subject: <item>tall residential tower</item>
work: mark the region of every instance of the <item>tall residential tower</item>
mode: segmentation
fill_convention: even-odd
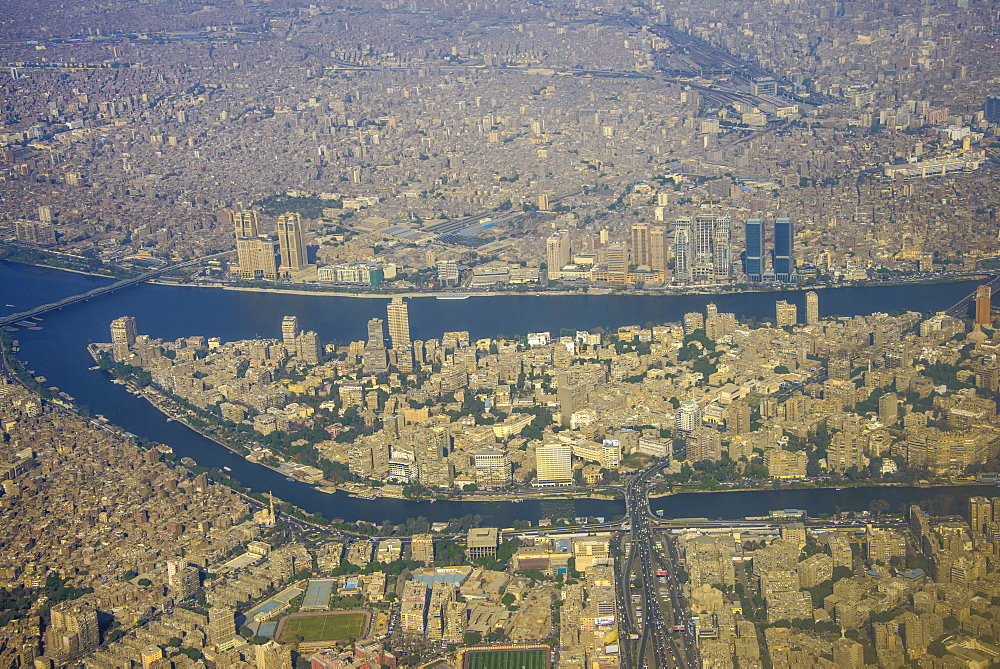
[[[408,306],[401,297],[394,297],[387,307],[387,317],[390,342],[392,347],[392,356],[394,365],[402,371],[410,371],[413,367],[412,344],[410,336],[410,330],[408,314]]]

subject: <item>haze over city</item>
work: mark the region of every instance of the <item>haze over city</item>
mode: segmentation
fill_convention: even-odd
[[[345,5],[256,0],[108,2],[77,6],[29,0],[0,8],[0,510],[0,667],[262,667],[984,667],[1000,663],[1000,420],[1000,346],[992,295],[999,252],[1000,7],[988,0],[678,2],[616,5],[587,2],[363,1]],[[733,501],[720,517],[671,517],[697,494]],[[201,331],[195,305],[229,320],[226,331]],[[108,419],[135,402],[143,419]]]

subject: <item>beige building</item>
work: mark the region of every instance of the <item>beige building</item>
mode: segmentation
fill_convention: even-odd
[[[308,263],[307,253],[301,216],[299,213],[285,213],[279,217],[277,225],[278,242],[281,260],[281,274],[288,276],[303,269]]]
[[[797,305],[782,300],[776,302],[775,307],[775,317],[777,327],[794,326],[798,322],[797,309]]]
[[[432,565],[434,560],[434,556],[433,535],[427,534],[418,534],[412,536],[411,551],[411,559],[418,561],[423,561],[426,566]]]
[[[498,537],[499,533],[497,528],[474,528],[469,530],[467,537],[467,554],[470,560],[475,560],[481,557],[495,557],[498,545]]]
[[[236,240],[239,267],[238,273],[241,278],[250,279],[277,279],[278,274],[274,242],[264,237],[255,237],[253,238],[241,238]]]
[[[571,444],[553,443],[539,446],[535,450],[537,485],[554,485],[571,483],[573,478],[572,463],[572,448]]]

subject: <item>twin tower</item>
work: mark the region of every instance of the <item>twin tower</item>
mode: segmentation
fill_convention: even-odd
[[[239,267],[238,273],[242,278],[275,280],[280,276],[288,278],[305,268],[308,263],[307,252],[301,215],[297,213],[286,213],[279,216],[276,231],[278,239],[278,254],[275,253],[275,245],[272,237],[260,234],[258,218],[256,211],[230,211],[227,215],[235,233]]]
[[[794,253],[794,233],[792,220],[788,218],[775,218],[774,223],[774,241],[771,271],[766,271],[764,242],[765,238],[765,219],[751,216],[745,223],[745,273],[750,281],[759,282],[772,274],[775,281],[792,281],[795,272]]]

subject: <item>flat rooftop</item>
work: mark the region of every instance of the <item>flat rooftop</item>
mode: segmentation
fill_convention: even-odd
[[[474,528],[468,531],[467,544],[468,548],[483,547],[496,547],[498,544],[498,528]]]

